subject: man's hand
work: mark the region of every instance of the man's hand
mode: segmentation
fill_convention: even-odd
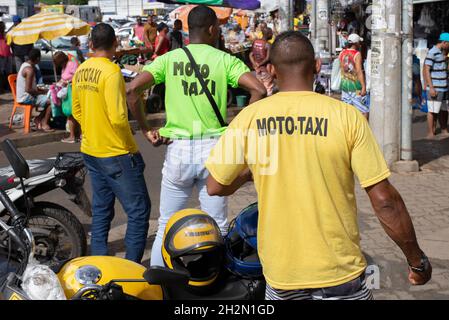
[[[429,92],[431,97],[434,98],[436,98],[438,94],[436,90],[432,87],[433,88],[430,88]]]
[[[360,95],[363,97],[366,96],[367,92],[366,88],[362,88],[361,93],[360,91]]]
[[[159,132],[159,130],[150,130],[144,133],[144,134],[148,141],[150,141],[154,147],[158,147],[162,145],[168,145],[172,143],[172,141],[168,138],[162,137]]]
[[[266,97],[267,93],[267,92],[264,86],[252,73],[248,72],[247,72],[240,77],[239,82],[239,86],[247,91],[251,94],[251,98],[250,103],[251,104]]]
[[[423,285],[430,281],[432,274],[432,268],[429,262],[429,267],[426,271],[422,272],[416,272],[409,268],[409,273],[408,278],[411,284],[416,286],[419,285]]]

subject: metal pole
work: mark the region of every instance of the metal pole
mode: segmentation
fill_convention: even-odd
[[[412,76],[413,56],[413,4],[412,0],[403,0],[402,15],[402,29],[403,33],[402,54],[402,114],[401,129],[402,133],[401,140],[401,160],[411,161],[413,159],[412,144],[412,129],[413,111],[411,103],[412,97],[413,75]]]
[[[314,30],[312,43],[313,42],[315,49],[317,53],[322,50],[327,51],[329,50],[329,36],[330,32],[329,23],[329,0],[314,0],[313,3],[313,30]]]
[[[371,102],[370,121],[371,127],[389,166],[391,166],[400,159],[400,130],[401,110],[399,107],[401,104],[401,56],[402,56],[400,31],[401,31],[401,6],[400,1],[391,1],[381,0],[373,0],[372,52],[371,75]]]
[[[50,42],[50,46],[52,61],[54,74],[55,80],[55,82],[58,82],[56,67],[55,63],[54,62],[54,52],[52,44],[52,42],[50,39],[49,44]]]
[[[281,32],[287,31],[293,29],[293,0],[279,0],[279,10],[280,26]]]
[[[316,1],[318,0],[313,0],[312,3],[311,22],[311,26],[310,30],[311,32],[311,39],[312,43],[314,43],[316,38],[316,24],[317,18],[316,5]]]

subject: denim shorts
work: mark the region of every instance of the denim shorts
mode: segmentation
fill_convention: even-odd
[[[18,102],[21,104],[28,105],[32,105],[40,109],[44,109],[47,107],[49,99],[48,100],[48,95],[44,94],[46,95],[39,95],[35,97],[30,97],[24,100],[25,101]]]

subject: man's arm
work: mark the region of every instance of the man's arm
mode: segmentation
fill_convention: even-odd
[[[357,76],[362,86],[362,88],[361,95],[364,96],[366,95],[366,85],[365,78],[363,70],[362,62],[362,58],[361,54],[357,54],[356,58],[355,59],[355,63]]]
[[[402,198],[396,189],[390,184],[388,180],[384,180],[379,183],[365,189],[366,190],[376,214],[388,236],[398,245],[406,257],[409,264],[414,267],[419,267],[421,264],[421,260],[423,253],[418,244],[413,224],[409,214]],[[409,277],[410,282],[414,285],[422,285],[428,282],[431,278],[432,268],[430,267],[425,272],[419,273],[410,270]]]
[[[137,121],[145,137],[155,146],[168,143],[167,139],[162,138],[157,130],[152,130],[146,119],[144,108],[141,97],[142,93],[145,88],[149,88],[153,86],[155,82],[153,75],[149,72],[144,71],[139,75],[128,85],[126,90],[127,94],[127,98],[128,106],[133,116]]]
[[[262,83],[252,74],[252,73],[249,72],[245,73],[239,78],[238,82],[239,86],[249,92],[251,96],[250,103],[251,104],[266,97],[267,93],[266,89]]]
[[[252,51],[249,55],[249,58],[251,63],[254,69],[255,67],[255,70],[258,66],[258,65],[255,59],[254,54]]]
[[[228,186],[223,185],[216,181],[214,177],[210,174],[207,180],[207,191],[210,196],[229,196],[235,193],[239,189],[246,183],[253,180],[252,174],[250,170],[247,168],[241,172],[238,177],[234,180],[232,184]]]
[[[80,124],[81,124],[81,106],[80,104],[78,90],[75,83],[72,83],[72,115],[75,120]]]
[[[105,82],[105,100],[107,108],[107,113],[110,123],[114,130],[119,136],[126,137],[129,132],[129,126],[127,110],[125,87],[125,83],[122,74],[118,71],[107,78]]]
[[[23,75],[24,75],[26,80],[25,85],[25,91],[29,94],[33,96],[35,96],[46,93],[45,91],[37,89],[34,89],[35,76],[35,72],[33,68],[31,67],[26,67],[23,71]]]
[[[429,86],[429,89],[431,97],[435,97],[437,94],[433,85],[431,77],[431,71],[430,73],[431,66],[426,64],[425,63],[423,70],[423,74],[425,82],[425,91]]]
[[[153,86],[154,82],[154,78],[152,74],[148,72],[141,72],[132,82],[128,84],[127,89],[127,96],[128,106],[133,116],[138,122],[141,129],[145,136],[151,129],[146,119],[143,105],[141,97],[144,88]]]

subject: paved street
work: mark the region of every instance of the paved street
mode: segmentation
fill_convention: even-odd
[[[370,263],[379,267],[380,290],[375,290],[375,297],[379,299],[449,299],[449,204],[447,183],[449,179],[449,139],[431,141],[425,140],[425,115],[418,112],[414,118],[414,154],[422,169],[419,173],[402,175],[394,174],[391,180],[403,196],[413,219],[421,246],[431,259],[434,269],[433,281],[423,287],[409,287],[407,280],[407,268],[403,255],[392,241],[388,239],[376,218],[364,191],[357,189],[357,196],[363,249]],[[152,148],[143,138],[139,132],[136,136],[147,165],[145,175],[152,202],[152,210],[149,237],[144,264],[148,263],[159,212],[159,195],[162,165],[164,157],[165,148]],[[79,150],[79,144],[71,145],[60,143],[49,143],[20,149],[27,159],[54,157],[58,152]],[[111,252],[118,256],[124,256],[124,245],[123,240],[126,227],[126,217],[120,205],[116,204],[116,215],[110,235]],[[257,200],[253,185],[248,185],[234,196],[230,198],[229,214],[231,219],[242,209]],[[75,213],[85,226],[87,232],[90,227],[90,219],[83,215],[76,206],[69,201],[63,191],[57,190],[41,198],[59,203]],[[24,139],[20,127],[12,134],[2,122],[0,136]],[[0,153],[0,166],[6,165],[7,161],[2,153]],[[8,108],[0,111],[2,118],[8,119]],[[90,181],[88,177],[85,185],[89,195],[91,194]],[[194,207],[198,206],[198,201],[192,200],[189,206]],[[33,138],[40,139],[39,134],[33,133]]]
[[[370,263],[378,266],[380,271],[380,290],[375,290],[375,297],[379,299],[449,299],[449,202],[446,185],[449,180],[449,160],[443,156],[434,161],[430,161],[424,165],[433,168],[414,174],[399,175],[394,174],[391,180],[403,196],[413,219],[421,246],[426,252],[432,261],[434,269],[433,280],[427,285],[423,287],[409,287],[406,277],[407,266],[402,254],[392,241],[388,239],[374,214],[366,194],[358,188],[357,195],[363,249]],[[150,147],[138,133],[137,138],[147,164],[145,175],[148,183],[153,204],[150,227],[150,234],[144,263],[147,263],[157,223],[159,200],[159,188],[164,149]],[[21,149],[26,159],[52,156],[61,151],[73,151],[78,149],[80,145],[68,145],[60,143],[51,143],[45,145]],[[110,237],[113,253],[119,256],[123,256],[123,239],[125,230],[126,218],[120,206],[117,205],[116,215]],[[230,217],[234,216],[243,208],[257,199],[252,185],[248,185],[234,196],[230,198]],[[51,194],[45,195],[44,199],[58,202],[76,213],[89,231],[89,219],[82,215],[76,206],[69,202],[63,191],[56,191]],[[2,153],[0,157],[0,165],[5,165],[6,161]],[[85,183],[90,195],[90,180]],[[190,206],[198,206],[198,201],[192,201]],[[442,164],[447,163],[447,168]]]

